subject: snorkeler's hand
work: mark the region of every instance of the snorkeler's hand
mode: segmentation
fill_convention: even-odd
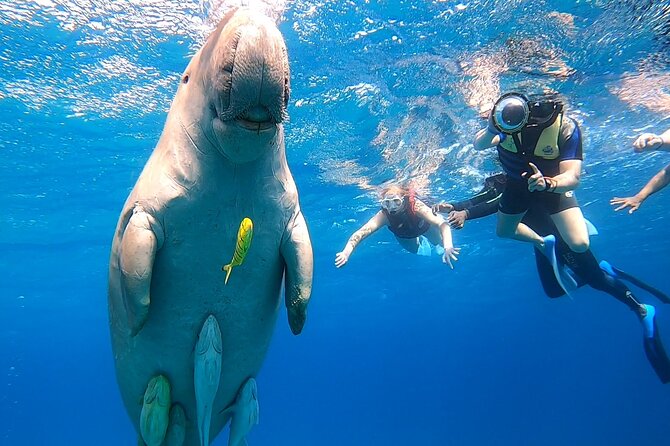
[[[335,261],[335,265],[338,269],[347,263],[350,255],[343,251],[344,252],[338,252],[336,255]]]
[[[446,202],[442,202],[437,204],[433,205],[432,210],[432,212],[435,216],[439,213],[449,212],[453,210],[453,205],[450,204]]]
[[[460,252],[460,248],[456,248],[452,246],[453,247],[445,247],[443,257],[443,263],[444,263],[448,264],[451,269],[455,269],[454,268],[452,261],[456,261],[458,260],[457,256],[458,256]]]
[[[540,191],[545,191],[548,185],[546,180],[542,173],[533,163],[528,163],[531,168],[533,172],[530,176],[527,172],[522,173],[522,178],[527,178],[528,184],[528,190],[531,192]]]
[[[452,211],[448,214],[447,223],[454,229],[462,229],[467,218],[467,212],[464,210],[460,211]]]
[[[663,139],[658,135],[651,133],[642,133],[636,140],[633,144],[634,152],[638,153],[655,150],[659,148],[663,145]]]
[[[615,197],[609,201],[612,206],[617,206],[614,211],[622,210],[629,207],[628,213],[631,214],[637,210],[642,204],[643,200],[635,196],[629,197],[623,198]]]

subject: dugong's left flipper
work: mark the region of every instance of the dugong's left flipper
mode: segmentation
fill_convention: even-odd
[[[138,205],[133,210],[133,214],[127,224],[121,240],[119,265],[121,273],[121,284],[123,291],[124,304],[127,312],[132,336],[137,334],[144,324],[148,315],[150,299],[150,288],[154,261],[157,250],[161,247],[163,240],[163,231],[157,220]]]
[[[285,302],[288,314],[288,320],[292,333],[296,335],[300,334],[306,320],[306,312],[311,293],[313,272],[313,255],[311,242],[305,220],[302,214],[298,209],[294,218],[289,222],[281,244],[281,253],[286,264],[285,279]]]
[[[220,327],[214,315],[209,315],[202,327],[196,346],[194,369],[194,381],[196,402],[197,422],[201,445],[209,445],[209,436],[213,403],[218,389],[221,372],[222,356],[222,343]]]
[[[170,384],[166,377],[162,375],[157,375],[150,380],[147,386],[143,399],[143,403],[140,416],[140,434],[147,446],[160,446],[165,438],[169,422],[169,413],[171,396],[170,393]]]

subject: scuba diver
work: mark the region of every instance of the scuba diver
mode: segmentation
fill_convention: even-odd
[[[538,206],[551,217],[565,243],[573,251],[578,253],[587,251],[589,247],[589,237],[583,215],[573,192],[579,185],[582,165],[582,147],[581,134],[578,124],[563,113],[563,104],[556,96],[548,95],[528,97],[519,93],[511,92],[503,95],[497,100],[489,115],[488,127],[477,132],[474,144],[475,150],[482,150],[493,146],[497,147],[499,159],[507,176],[507,184],[500,199],[496,231],[498,236],[532,243],[549,258],[556,278],[562,284],[555,253],[555,237],[551,234],[544,238],[521,221],[531,206]]]
[[[637,314],[643,324],[643,344],[646,356],[661,382],[666,383],[670,382],[670,362],[663,346],[655,318],[655,306],[641,303],[623,281],[624,280],[648,292],[666,304],[670,304],[670,296],[604,261],[598,262],[590,249],[580,253],[574,252],[562,238],[556,226],[548,214],[537,205],[532,205],[522,219],[523,223],[541,236],[553,235],[556,239],[556,255],[564,286],[558,282],[548,259],[537,247],[534,249],[537,269],[544,292],[549,298],[557,298],[566,294],[565,285],[570,290],[586,285],[609,294],[626,305]],[[449,212],[448,222],[455,228],[461,229],[466,221],[494,214],[497,210],[507,183],[507,177],[503,172],[486,178],[484,188],[472,198],[458,203],[440,203],[433,206],[433,213]],[[590,224],[590,235],[594,235],[598,232]]]
[[[361,241],[384,226],[388,227],[403,248],[411,253],[430,256],[433,250],[433,244],[436,253],[442,256],[443,262],[448,264],[453,270],[452,261],[456,261],[461,248],[455,248],[452,241],[451,230],[443,218],[432,213],[430,208],[415,196],[413,192],[398,185],[390,185],[383,190],[381,196],[381,209],[366,223],[359,229],[352,234],[342,251],[336,254],[335,265],[338,269],[346,264],[352,252]]]

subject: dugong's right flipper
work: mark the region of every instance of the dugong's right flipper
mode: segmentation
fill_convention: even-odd
[[[143,398],[143,403],[140,416],[140,434],[147,446],[160,446],[164,440],[169,423],[170,395],[170,384],[166,377],[161,374],[152,378],[149,382]]]
[[[306,319],[306,312],[311,293],[313,272],[313,255],[311,242],[305,220],[301,212],[297,210],[294,219],[289,222],[281,244],[281,253],[286,264],[285,279],[285,303],[287,308],[289,325],[293,334],[297,335],[301,333]]]
[[[128,315],[131,334],[134,335],[138,333],[144,324],[148,315],[150,299],[150,287],[154,261],[156,252],[162,246],[163,238],[163,232],[161,226],[155,218],[143,210],[140,206],[136,206],[122,236],[120,251],[119,267],[121,274],[121,282],[124,304]]]
[[[220,328],[216,319],[213,315],[209,315],[203,325],[196,345],[194,369],[194,382],[196,403],[197,423],[201,445],[209,445],[209,436],[213,403],[218,389],[221,372],[222,356],[222,341]]]

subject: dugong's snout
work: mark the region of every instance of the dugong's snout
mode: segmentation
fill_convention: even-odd
[[[245,9],[238,9],[226,15],[203,49],[203,56],[209,56],[212,63],[210,73],[214,96],[213,105],[219,125],[235,125],[244,130],[259,132],[270,130],[287,118],[287,107],[290,91],[288,56],[283,38],[273,21],[261,14]]]

